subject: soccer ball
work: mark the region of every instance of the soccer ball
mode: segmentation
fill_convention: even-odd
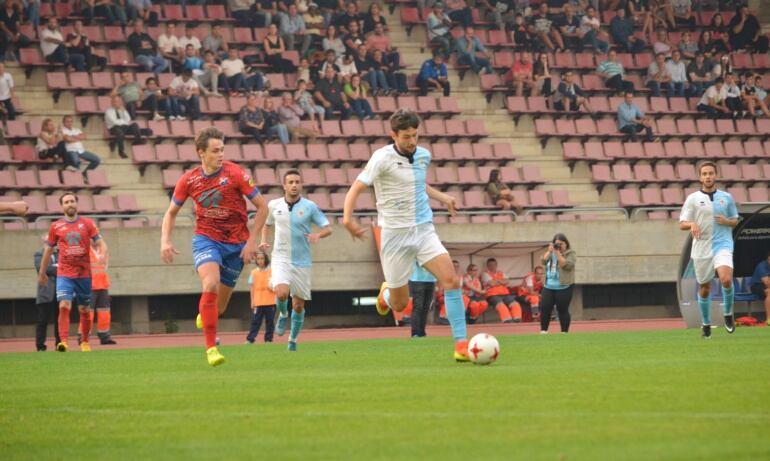
[[[471,360],[474,364],[481,365],[487,365],[493,363],[498,358],[500,350],[499,344],[497,340],[494,336],[485,333],[481,333],[474,336],[470,341],[468,347],[468,352]]]

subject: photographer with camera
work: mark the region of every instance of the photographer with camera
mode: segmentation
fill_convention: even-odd
[[[558,233],[553,238],[541,260],[546,269],[545,284],[541,294],[540,309],[541,334],[547,334],[554,305],[558,313],[562,333],[568,333],[570,322],[569,306],[572,298],[574,279],[574,272],[576,260],[576,254],[571,248],[568,240],[564,234]]]

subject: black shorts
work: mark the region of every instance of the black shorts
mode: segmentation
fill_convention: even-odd
[[[93,308],[110,308],[110,299],[109,292],[106,288],[102,290],[93,290],[92,292]]]
[[[765,287],[761,284],[754,284],[752,285],[751,286],[751,292],[755,295],[764,300],[766,296],[765,291]]]
[[[556,110],[563,111],[567,110],[561,101],[555,101],[554,103],[554,107]],[[576,101],[570,101],[569,103],[570,107],[569,110],[572,111],[578,111],[580,108]]]

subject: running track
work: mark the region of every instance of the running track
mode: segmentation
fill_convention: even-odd
[[[202,333],[196,334],[166,334],[113,336],[119,344],[112,346],[101,346],[96,339],[92,337],[92,346],[93,350],[106,349],[127,349],[194,346],[203,346]],[[302,342],[317,341],[338,341],[368,339],[404,338],[409,337],[410,327],[379,327],[375,328],[312,329],[302,331]],[[572,321],[571,332],[630,331],[682,329],[686,327],[680,317],[669,319],[619,320],[603,321]],[[540,326],[536,323],[518,324],[494,324],[468,325],[469,337],[482,332],[498,335],[521,334],[538,334]],[[0,352],[27,352],[34,351],[34,338],[0,339]],[[227,332],[219,335],[223,345],[235,345],[244,343],[246,332]],[[428,336],[447,337],[451,336],[451,329],[447,326],[431,325],[426,328]],[[71,336],[70,341],[71,350],[77,350],[75,338]],[[551,333],[558,333],[558,321],[551,325]],[[288,335],[274,338],[277,343],[286,342]],[[53,338],[48,338],[48,351],[54,350]],[[263,338],[261,333],[258,339]]]

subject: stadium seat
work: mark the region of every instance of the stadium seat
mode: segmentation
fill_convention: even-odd
[[[768,190],[767,185],[764,185],[760,187],[752,187],[748,189],[748,198],[750,202],[758,202],[763,203],[770,202],[770,197],[768,194]]]

